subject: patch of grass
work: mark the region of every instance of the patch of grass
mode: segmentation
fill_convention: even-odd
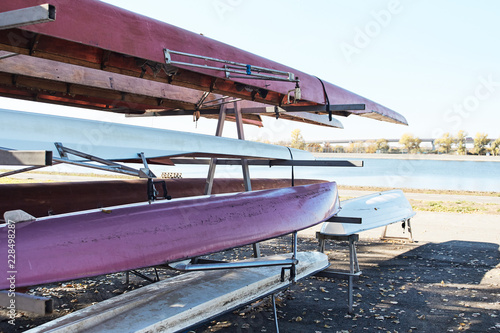
[[[125,175],[109,173],[107,174],[85,173],[58,172],[40,171],[30,171],[21,173],[25,175],[30,175],[30,178],[3,177],[0,178],[0,184],[32,183],[39,183],[52,182],[65,181],[62,177],[82,177],[82,181],[89,177],[94,178],[122,179],[137,179],[136,177]],[[53,180],[47,177],[37,177],[37,175],[45,175],[54,176]],[[0,169],[0,173],[8,172],[13,170]],[[33,176],[31,179],[31,175]]]
[[[489,196],[500,197],[500,192],[491,192],[469,191],[447,190],[416,189],[402,188],[403,192],[408,193],[438,194],[461,195],[485,196]],[[383,187],[359,186],[353,186],[339,185],[339,190],[360,190],[365,191],[378,192],[392,190],[395,188]]]
[[[475,214],[479,213],[486,214],[496,214],[500,213],[500,205],[492,203],[482,203],[467,201],[433,201],[415,200],[411,199],[410,202],[414,210],[419,211],[442,212],[454,213]]]
[[[51,180],[44,180],[28,178],[25,179],[17,178],[2,177],[1,179],[0,177],[0,184],[12,184],[29,183],[33,183],[50,182],[54,182]]]

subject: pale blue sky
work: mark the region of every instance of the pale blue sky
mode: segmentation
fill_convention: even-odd
[[[272,120],[266,121],[267,129],[245,128],[248,138],[287,139],[294,128],[300,128],[306,140],[341,139],[398,138],[404,133],[412,133],[420,137],[435,137],[445,132],[455,133],[463,128],[473,137],[477,132],[484,132],[494,139],[500,137],[500,22],[500,2],[493,0],[472,1],[458,0],[435,1],[425,0],[414,1],[406,0],[393,1],[289,0],[161,0],[107,0],[112,4],[158,19],[257,54],[309,73],[371,99],[404,115],[409,121],[410,127],[384,123],[355,116],[339,119],[345,126],[344,130],[322,128]],[[171,127],[212,134],[215,130],[214,120],[201,119],[196,129],[189,119],[160,121],[156,120],[140,120],[141,124]],[[233,136],[232,126],[228,125],[226,135]]]

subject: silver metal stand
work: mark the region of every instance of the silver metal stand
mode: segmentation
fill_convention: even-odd
[[[256,260],[252,260],[229,262],[204,259],[199,260],[195,258],[194,260],[171,263],[168,266],[173,269],[181,271],[203,271],[208,270],[231,269],[249,268],[273,266],[282,266],[281,279],[285,281],[285,271],[290,269],[289,281],[295,284],[296,278],[296,265],[298,264],[297,253],[297,232],[293,232],[292,249],[292,257],[288,259],[274,260],[263,260],[263,258]]]
[[[288,259],[274,260],[263,260],[261,259],[253,261],[229,262],[225,262],[202,259],[194,261],[197,263],[186,262],[186,261],[168,264],[170,268],[182,271],[200,271],[226,269],[255,268],[270,266],[283,266],[281,272],[281,281],[285,282],[285,271],[290,270],[289,278],[288,279],[290,284],[296,283],[296,266],[298,263],[297,255],[298,239],[298,233],[296,231],[292,233],[292,258]],[[276,332],[279,333],[278,313],[277,312],[275,298],[275,293],[272,293],[271,296],[273,311],[275,327]],[[127,273],[127,284],[128,282],[128,271]],[[131,272],[135,274],[134,271]]]
[[[213,185],[214,177],[216,169],[217,162],[217,158],[211,158],[210,163],[209,169],[206,182],[205,192],[206,196],[211,194]],[[222,104],[220,107],[220,111],[215,135],[221,137],[223,132],[224,123],[225,123],[226,112],[226,108],[227,108],[226,104]]]
[[[274,316],[274,320],[276,333],[280,333],[279,332],[278,315],[277,312],[275,299],[275,295],[274,292],[271,296],[272,300],[273,312]]]
[[[414,242],[414,238],[413,237],[410,219],[403,221],[402,222],[402,228],[404,229],[403,233],[408,233],[408,237],[397,237],[387,236],[387,233],[389,225],[386,225],[382,234],[381,239],[382,240],[404,240],[402,241],[408,240],[408,241],[413,243]]]
[[[209,195],[212,191],[214,179],[217,163],[217,158],[211,158],[209,169],[207,177],[205,190],[205,194]],[[241,112],[241,108],[238,101],[234,101],[235,118],[237,127],[238,139],[245,140],[243,126],[243,121]],[[220,108],[220,111],[216,131],[216,136],[222,136],[223,129],[225,121],[227,104],[223,98]],[[251,191],[251,181],[248,164],[246,159],[241,159],[242,168],[245,191]],[[254,258],[260,258],[260,247],[258,243],[253,243],[253,254]]]
[[[319,272],[314,275],[318,276],[332,278],[348,278],[348,313],[351,314],[353,309],[353,281],[355,277],[358,278],[362,273],[359,266],[356,249],[355,246],[355,242],[359,240],[359,235],[355,234],[346,236],[333,236],[322,234],[318,232],[316,236],[319,241],[319,249],[322,254],[325,250],[325,243],[326,239],[329,239],[339,241],[348,241],[349,251],[349,272],[344,272],[336,271],[329,269]]]

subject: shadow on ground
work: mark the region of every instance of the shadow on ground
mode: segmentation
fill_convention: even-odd
[[[347,283],[342,280],[322,278],[311,278],[301,281],[281,295],[278,309],[280,330],[286,332],[499,332],[500,325],[500,257],[498,244],[477,242],[453,241],[441,243],[413,244],[401,244],[378,241],[373,242],[361,241],[358,245],[358,256],[363,275],[354,285],[355,307],[352,315],[347,314]],[[210,324],[194,331],[198,332],[274,332],[273,318],[269,301],[259,306],[243,309],[219,318]],[[347,245],[330,243],[326,249],[334,268],[346,269],[348,265]],[[316,246],[316,241],[302,241],[299,250]]]
[[[347,283],[343,280],[314,277],[302,280],[277,296],[278,312],[280,328],[282,332],[449,332],[500,332],[500,257],[499,244],[480,242],[451,241],[442,243],[406,244],[391,242],[361,240],[357,246],[360,265],[363,274],[354,286],[355,307],[351,315],[347,314]],[[122,272],[103,276],[36,288],[32,293],[51,295],[55,302],[55,314],[42,317],[20,313],[16,320],[16,327],[8,326],[6,313],[0,310],[0,332],[20,332],[91,304],[134,289],[148,283],[135,276],[127,286]],[[264,300],[219,317],[206,324],[193,329],[197,333],[220,332],[275,332],[270,299]],[[330,240],[327,244],[327,252],[334,269],[344,269],[348,267],[347,243],[335,243]],[[290,252],[291,238],[289,236],[260,243],[263,255]],[[214,259],[234,260],[252,257],[252,247],[248,246],[208,256]],[[315,239],[299,238],[299,251],[315,251],[319,247]],[[160,273],[162,280],[175,272],[163,269]],[[141,270],[151,276],[151,269]]]

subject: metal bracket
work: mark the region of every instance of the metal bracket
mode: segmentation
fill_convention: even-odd
[[[206,56],[192,54],[166,49],[164,49],[165,61],[167,65],[176,65],[192,67],[217,71],[225,71],[225,78],[237,78],[252,79],[269,80],[291,82],[299,83],[299,79],[295,77],[294,73],[271,69],[253,65],[240,63],[232,61],[219,59]],[[205,65],[201,65],[185,62],[176,61],[172,60],[172,55],[178,55],[223,64],[223,67],[218,67]]]
[[[128,285],[129,285],[130,279],[130,273],[134,274],[134,275],[143,279],[151,283],[154,283],[160,281],[159,275],[156,266],[154,269],[155,274],[155,278],[151,278],[146,275],[142,273],[137,270],[134,270],[126,271],[126,280],[125,284]]]
[[[54,21],[56,18],[56,10],[55,6],[48,4],[43,4],[41,5],[0,13],[0,30],[4,29],[8,29],[20,27],[28,25],[36,24]]]
[[[203,260],[195,259],[193,264],[193,260],[187,260],[168,264],[173,269],[183,271],[197,271],[208,270],[233,269],[263,267],[274,266],[289,266],[287,267],[282,267],[281,276],[281,281],[284,282],[285,271],[290,270],[289,282],[296,283],[296,266],[299,262],[297,258],[297,230],[293,234],[293,238],[292,242],[293,252],[292,257],[288,259],[276,260],[254,260],[230,262],[226,262],[207,260]]]
[[[290,259],[276,260],[262,260],[248,261],[226,262],[218,262],[208,263],[194,264],[183,262],[168,264],[171,268],[182,271],[195,271],[210,270],[229,269],[252,268],[258,267],[279,266],[294,266],[299,263],[295,257]]]
[[[212,108],[223,105],[224,104],[228,104],[240,101],[243,99],[239,98],[229,99],[229,96],[223,96],[223,97],[209,101],[204,102],[200,104],[200,108]]]
[[[139,171],[139,177],[142,178],[146,178],[150,179],[152,178],[156,178],[156,177],[152,171],[150,169],[148,165],[148,163],[143,152],[139,153],[138,154],[138,155],[141,159],[144,165],[144,168],[141,168]]]
[[[281,282],[285,282],[285,272],[286,270],[290,270],[290,274],[289,281],[292,283],[296,283],[296,265],[298,262],[298,260],[296,260],[297,254],[297,231],[296,231],[292,233],[293,237],[292,244],[293,252],[292,256],[292,260],[293,260],[297,261],[289,267],[283,267],[281,273]]]
[[[62,143],[56,142],[55,145],[61,158],[52,157],[55,162],[63,163],[96,169],[106,171],[124,174],[132,176],[145,178],[144,177],[146,170],[139,170],[104,159],[66,147],[64,147]],[[68,154],[74,155],[85,159],[87,161],[77,161],[69,159]],[[87,163],[89,161],[98,162],[104,165],[98,165]]]

